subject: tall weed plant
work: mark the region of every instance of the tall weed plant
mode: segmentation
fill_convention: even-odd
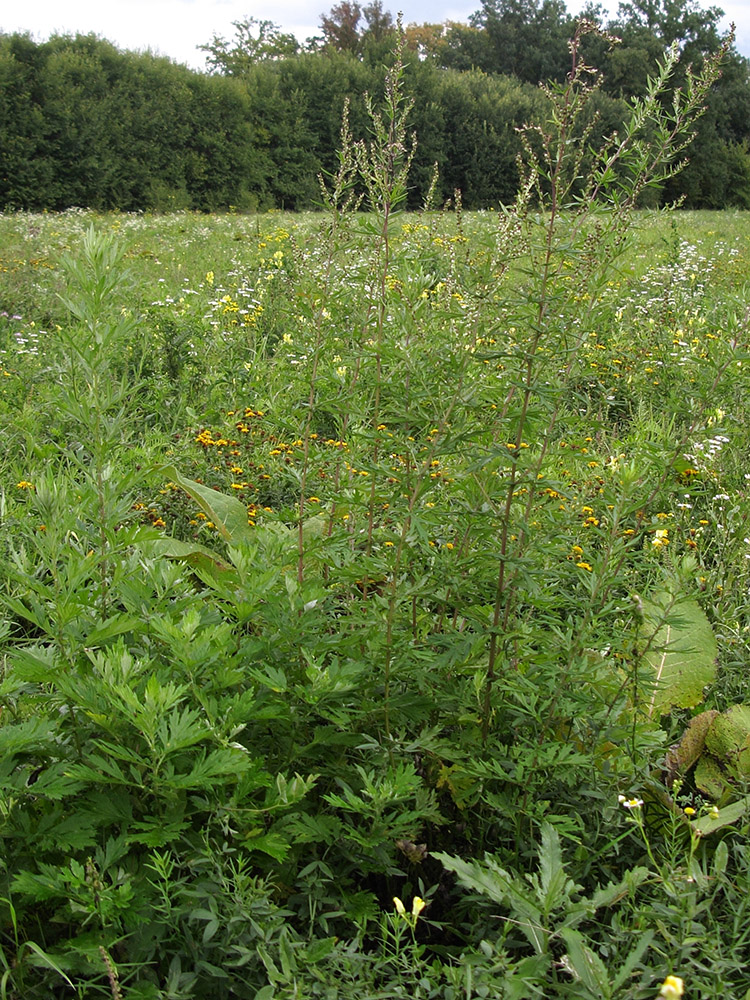
[[[252,264],[235,248],[225,274],[205,265],[193,312],[186,292],[140,305],[130,277],[139,254],[120,238],[90,230],[60,270],[65,319],[33,362],[36,382],[56,415],[18,451],[4,454],[4,657],[0,686],[0,996],[153,998],[438,997],[678,996],[683,986],[707,996],[746,995],[747,789],[743,687],[715,673],[741,651],[747,611],[734,606],[734,646],[721,597],[744,576],[745,478],[731,441],[744,416],[746,314],[712,310],[684,246],[668,245],[663,269],[632,285],[639,201],[677,169],[721,57],[669,92],[678,57],[673,50],[624,129],[592,150],[590,107],[600,79],[580,58],[585,21],[571,42],[572,69],[566,84],[547,89],[547,118],[525,131],[522,192],[491,221],[463,213],[458,191],[451,207],[401,216],[414,149],[400,49],[387,73],[382,108],[369,101],[370,136],[355,141],[345,116],[337,174],[320,180],[326,214],[311,234],[277,225]],[[717,396],[736,402],[730,419]],[[157,364],[152,343],[170,347]]]

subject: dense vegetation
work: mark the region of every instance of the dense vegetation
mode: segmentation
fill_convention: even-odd
[[[10,214],[0,218],[0,399],[2,502],[0,731],[0,996],[14,1000],[61,998],[146,1000],[462,998],[624,1000],[689,997],[745,997],[750,989],[748,608],[748,295],[750,232],[743,215],[646,215],[632,211],[649,183],[666,183],[716,75],[714,63],[665,109],[656,83],[622,137],[597,151],[568,139],[589,113],[592,76],[581,62],[568,86],[550,92],[542,131],[528,130],[522,192],[507,212],[397,214],[407,195],[411,153],[404,82],[397,62],[368,143],[354,142],[346,126],[324,213],[311,216]]]
[[[343,2],[322,19],[323,35],[303,48],[268,22],[238,21],[234,39],[215,38],[205,46],[209,73],[200,73],[147,53],[122,52],[97,36],[55,37],[38,44],[25,35],[0,35],[0,208],[34,210],[80,207],[130,210],[311,208],[320,202],[317,174],[335,169],[339,127],[345,101],[349,99],[352,126],[361,133],[367,121],[362,94],[382,95],[384,72],[396,29],[377,1],[361,10],[357,3]],[[410,178],[409,206],[418,208],[430,186],[435,162],[440,170],[435,202],[441,204],[459,189],[467,209],[510,204],[518,188],[519,127],[543,114],[539,81],[563,82],[570,67],[568,44],[576,23],[559,0],[487,0],[468,24],[410,26],[406,31],[410,52],[403,87],[415,101],[410,125],[420,137]],[[716,8],[702,11],[690,3],[626,4],[607,26],[622,42],[612,49],[605,38],[591,36],[582,47],[587,60],[604,71],[604,84],[590,110],[597,115],[594,136],[609,134],[627,120],[627,99],[643,96],[666,47],[675,43],[696,66],[719,48]],[[650,196],[652,204],[684,196],[689,207],[750,206],[750,78],[747,60],[732,51],[725,60],[722,77],[707,96],[708,110],[689,149],[689,168]]]

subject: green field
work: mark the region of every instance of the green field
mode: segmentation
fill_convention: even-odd
[[[527,164],[518,201],[496,212],[464,213],[459,204],[403,215],[410,154],[397,66],[367,144],[343,135],[339,172],[320,193],[326,209],[315,215],[0,215],[0,394],[2,503],[0,737],[0,1000],[110,997],[114,1000],[369,1000],[750,998],[750,772],[748,467],[750,222],[744,214],[639,213],[646,181],[665,181],[713,77],[708,75],[665,111],[656,83],[627,128],[596,151],[576,139],[591,93],[585,68],[550,96],[548,125],[526,131]]]
[[[80,212],[0,217],[0,343],[2,352],[3,673],[0,681],[1,983],[4,997],[654,997],[668,974],[683,977],[689,997],[748,996],[749,611],[747,290],[750,277],[750,220],[743,214],[635,214],[630,237],[598,238],[594,220],[579,234],[573,216],[558,221],[549,253],[550,216],[441,212],[393,216],[385,242],[377,216],[100,216]]]

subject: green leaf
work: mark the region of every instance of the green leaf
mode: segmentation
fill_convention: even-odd
[[[161,470],[166,476],[179,486],[199,505],[201,509],[214,524],[227,542],[234,544],[253,538],[253,531],[248,522],[248,514],[246,506],[234,497],[222,493],[183,477],[173,465]]]
[[[36,961],[32,960],[30,964],[40,965],[51,969],[60,975],[71,988],[75,990],[75,985],[61,968],[55,962],[50,956],[46,953],[33,941],[26,941],[25,945],[32,953],[36,957]]]
[[[713,719],[706,735],[706,749],[726,767],[732,777],[743,783],[750,781],[750,705],[737,704]]]
[[[643,660],[652,667],[654,672],[654,686],[648,702],[648,715],[665,714],[673,707],[690,708],[702,701],[705,687],[713,681],[716,671],[717,643],[710,623],[696,600],[677,599],[663,592],[652,602],[644,602],[644,622],[653,629]]]
[[[207,573],[214,578],[217,572],[223,573],[232,571],[233,567],[208,547],[198,543],[184,542],[164,535],[161,539],[154,539],[150,544],[149,549],[152,554],[170,559],[182,560],[192,566],[196,571]]]
[[[519,928],[525,935],[537,954],[544,954],[547,950],[547,932],[542,926],[542,914],[535,902],[528,887],[515,877],[501,868],[488,854],[483,865],[477,862],[470,863],[443,853],[436,853],[432,855],[447,868],[456,874],[460,883],[466,887],[488,897],[499,904],[508,906],[517,920]]]
[[[602,997],[607,1000],[611,997],[611,989],[608,972],[601,959],[586,945],[580,932],[570,927],[564,927],[559,931],[568,950],[562,961],[565,968],[592,996],[597,998]]]
[[[708,814],[692,822],[691,826],[694,832],[700,836],[706,836],[722,828],[736,823],[750,812],[750,795],[719,809],[718,815],[715,819]]]
[[[611,981],[611,990],[614,994],[623,987],[627,979],[632,976],[636,966],[641,962],[643,956],[650,946],[655,934],[654,930],[648,930],[640,934],[638,941],[631,951],[618,971],[613,977]]]
[[[211,788],[215,779],[220,778],[237,777],[251,766],[249,759],[242,751],[238,751],[226,748],[214,751],[204,757],[198,758],[193,765],[192,769],[188,774],[176,775],[171,775],[163,781],[170,787],[187,789],[192,788]]]
[[[573,882],[567,878],[563,865],[559,835],[553,826],[545,820],[541,828],[541,845],[539,857],[539,874],[534,880],[538,890],[538,898],[544,913],[549,914],[558,909],[573,889]]]
[[[719,801],[725,793],[731,790],[731,786],[718,761],[710,755],[704,753],[697,762],[693,775],[693,779],[697,788],[712,800]]]
[[[699,758],[703,752],[709,727],[719,713],[715,710],[707,710],[692,718],[679,742],[670,748],[666,758],[665,768],[672,779],[684,776],[687,772]],[[672,787],[670,781],[667,787]]]

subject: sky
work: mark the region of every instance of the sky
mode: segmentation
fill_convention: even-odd
[[[232,23],[250,16],[278,24],[284,31],[294,33],[300,41],[319,33],[320,15],[329,10],[337,0],[276,0],[271,6],[259,0],[63,0],[23,0],[15,4],[5,3],[0,15],[0,32],[28,31],[39,42],[53,33],[95,33],[124,49],[152,51],[198,69],[205,69],[205,55],[196,47],[210,41],[215,34],[231,40],[233,33]],[[404,23],[418,22],[466,21],[470,14],[481,7],[481,0],[384,0],[383,7],[395,13],[399,8],[403,11]],[[737,49],[750,57],[750,0],[708,0],[700,6],[716,5],[725,10],[724,28],[733,20],[737,29]],[[583,6],[583,0],[568,0],[567,9],[573,14]],[[618,0],[604,1],[603,6],[616,13]]]

